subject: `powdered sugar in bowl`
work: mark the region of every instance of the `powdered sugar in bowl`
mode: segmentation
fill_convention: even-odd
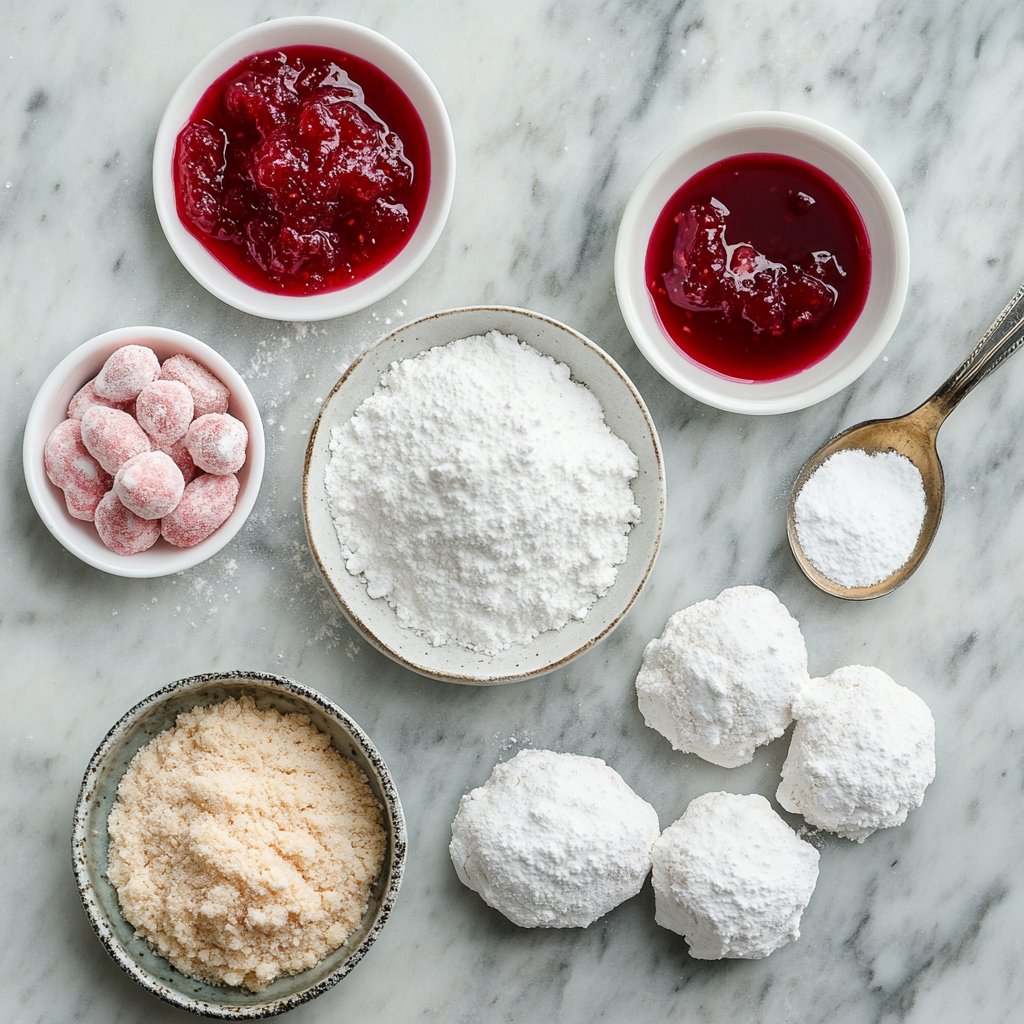
[[[664,477],[658,437],[643,401],[620,369],[597,346],[566,326],[532,312],[504,307],[473,307],[438,313],[405,326],[374,345],[350,368],[320,409],[307,452],[304,493],[307,532],[314,557],[346,616],[374,645],[404,666],[437,678],[470,683],[509,682],[549,672],[592,647],[618,623],[645,583],[657,552],[664,509]]]

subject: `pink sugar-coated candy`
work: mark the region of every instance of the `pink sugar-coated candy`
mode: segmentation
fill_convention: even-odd
[[[178,354],[168,358],[162,365],[160,373],[161,379],[174,380],[184,384],[192,394],[194,402],[194,416],[198,417],[212,413],[227,413],[230,397],[229,389],[215,376],[203,366],[184,354]]]
[[[244,423],[227,414],[206,414],[193,421],[186,436],[187,447],[197,467],[209,473],[226,475],[236,473],[245,462],[248,433]]]
[[[108,473],[115,474],[128,459],[153,448],[148,437],[135,420],[126,412],[101,406],[93,406],[85,412],[80,422],[82,441],[89,452]]]
[[[191,393],[185,385],[177,381],[158,379],[144,387],[136,400],[136,417],[139,424],[158,448],[166,447],[184,436],[193,418],[194,403]]]
[[[114,479],[114,490],[120,500],[130,511],[147,520],[159,519],[171,512],[181,500],[185,487],[182,473],[166,453],[159,451],[148,451],[135,456],[124,463],[118,471]]]
[[[106,547],[117,554],[126,556],[136,554],[149,549],[160,536],[160,520],[148,520],[136,515],[123,504],[112,489],[101,500],[95,510],[95,526],[101,540]]]
[[[99,488],[92,485],[81,486],[73,482],[65,486],[62,490],[68,512],[73,518],[87,522],[94,522],[95,513],[105,493],[113,492],[101,492]]]
[[[101,494],[110,488],[112,480],[86,448],[82,440],[81,421],[76,419],[67,419],[60,422],[50,434],[44,445],[43,460],[47,476],[54,485],[62,488],[71,483],[81,486],[94,484],[101,488]]]
[[[124,403],[114,402],[96,395],[94,386],[95,380],[91,380],[86,384],[74,395],[69,404],[67,411],[68,417],[80,420],[87,409],[94,405],[98,405],[106,407],[124,409]]]
[[[204,474],[189,483],[177,507],[162,519],[161,532],[166,541],[175,546],[185,548],[193,547],[209,537],[225,522],[234,510],[240,484],[234,475],[222,475]]]
[[[160,373],[160,363],[154,352],[147,347],[139,345],[127,345],[117,350],[109,356],[96,378],[94,384],[96,395],[118,402],[127,402],[135,398],[147,384],[156,379]]]
[[[68,419],[61,422],[50,434],[44,446],[43,461],[48,479],[63,492],[68,513],[74,518],[89,522],[93,521],[96,507],[104,495],[112,485],[111,477],[88,452],[81,440],[81,425],[78,419]]]
[[[89,453],[82,442],[80,420],[68,419],[63,421],[52,431],[44,445],[43,461],[48,480],[62,490],[69,514],[76,519],[92,523],[97,505],[112,485],[112,479]]]
[[[187,449],[187,437],[183,436],[172,444],[164,446],[159,449],[171,457],[182,473],[186,485],[200,473]]]

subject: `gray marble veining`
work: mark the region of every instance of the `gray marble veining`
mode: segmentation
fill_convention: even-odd
[[[963,357],[1024,276],[1024,7],[1010,0],[915,4],[661,0],[524,0],[508,6],[463,0],[142,2],[0,0],[0,395],[5,486],[0,490],[3,828],[0,1017],[15,1024],[186,1020],[123,977],[93,937],[74,891],[68,846],[71,812],[86,762],[109,726],[134,702],[170,680],[214,669],[250,668],[287,674],[333,697],[371,734],[393,771],[410,821],[410,863],[393,918],[363,963],[335,990],[290,1015],[296,1020],[592,1022],[640,1019],[810,1024],[1009,1024],[1024,1013],[1024,810],[1024,628],[1024,359],[1013,360],[962,404],[938,438],[948,483],[945,518],[927,562],[900,592],[861,606],[822,596],[802,578],[786,547],[784,513],[789,486],[802,461],[830,434],[859,420],[906,411],[925,398]],[[316,409],[347,363],[392,325],[439,308],[478,303],[522,305],[566,321],[606,348],[630,374],[651,408],[666,452],[669,513],[661,555],[650,584],[620,628],[594,651],[546,679],[488,690],[449,686],[406,673],[369,648],[335,611],[305,546],[299,493],[303,452]],[[631,687],[644,647],[674,610],[741,582],[772,586],[803,625],[814,674],[856,661],[879,666],[923,696],[936,714],[938,773],[922,807],[903,825],[859,844],[821,835],[821,876],[797,942],[758,962],[690,961],[683,939],[654,925],[651,887],[583,932],[518,930],[459,883],[446,855],[458,797],[519,748],[536,745],[604,757],[670,824],[694,796],[714,788],[774,795],[787,738],[759,750],[751,765],[728,771],[678,753],[642,723]],[[453,213],[437,249],[403,290],[361,314],[310,326],[256,320],[220,304],[191,280],[166,245],[151,204],[150,163],[155,127],[176,84],[209,48],[251,23],[296,12],[349,18],[383,32],[410,51],[437,83],[453,121],[459,164]],[[689,128],[732,112],[762,108],[791,110],[828,122],[866,147],[891,178],[908,214],[913,268],[906,312],[884,355],[853,386],[811,410],[758,420],[714,411],[676,392],[649,367],[627,336],[612,291],[612,254],[617,223],[632,187],[657,152]],[[175,327],[208,341],[242,372],[262,409],[268,442],[264,491],[246,527],[218,557],[177,577],[152,581],[111,578],[80,564],[52,539],[30,506],[21,472],[21,432],[34,392],[58,359],[87,338],[113,327],[149,323]]]

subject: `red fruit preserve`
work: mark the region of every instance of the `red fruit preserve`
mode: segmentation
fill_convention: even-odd
[[[751,383],[786,378],[820,361],[839,345],[863,309],[871,280],[871,252],[863,220],[847,194],[834,180],[810,164],[782,155],[760,153],[731,157],[707,167],[688,180],[672,197],[659,216],[649,242],[644,274],[656,313],[669,338],[692,361],[724,377]]]
[[[322,47],[296,46],[254,54],[235,65],[206,91],[177,140],[174,171],[178,215],[184,225],[214,257],[245,283],[264,291],[288,295],[307,295],[344,288],[371,276],[401,252],[421,218],[430,186],[430,161],[426,131],[411,102],[393,81],[375,66],[351,54]]]

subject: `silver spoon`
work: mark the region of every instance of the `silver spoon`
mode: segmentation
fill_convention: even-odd
[[[973,388],[1006,360],[1024,341],[1024,288],[1023,284],[997,317],[976,347],[930,398],[911,412],[898,418],[872,420],[853,426],[824,444],[806,462],[796,479],[790,497],[787,520],[789,541],[797,563],[811,582],[830,595],[853,600],[864,600],[882,596],[896,589],[912,575],[926,555],[939,525],[944,503],[944,477],[936,446],[937,433],[948,415]],[[870,586],[846,587],[827,578],[808,559],[801,548],[795,525],[795,500],[804,484],[825,459],[839,450],[858,449],[871,453],[894,451],[908,458],[920,472],[924,486],[926,507],[925,516],[916,545],[908,560],[888,578]]]

